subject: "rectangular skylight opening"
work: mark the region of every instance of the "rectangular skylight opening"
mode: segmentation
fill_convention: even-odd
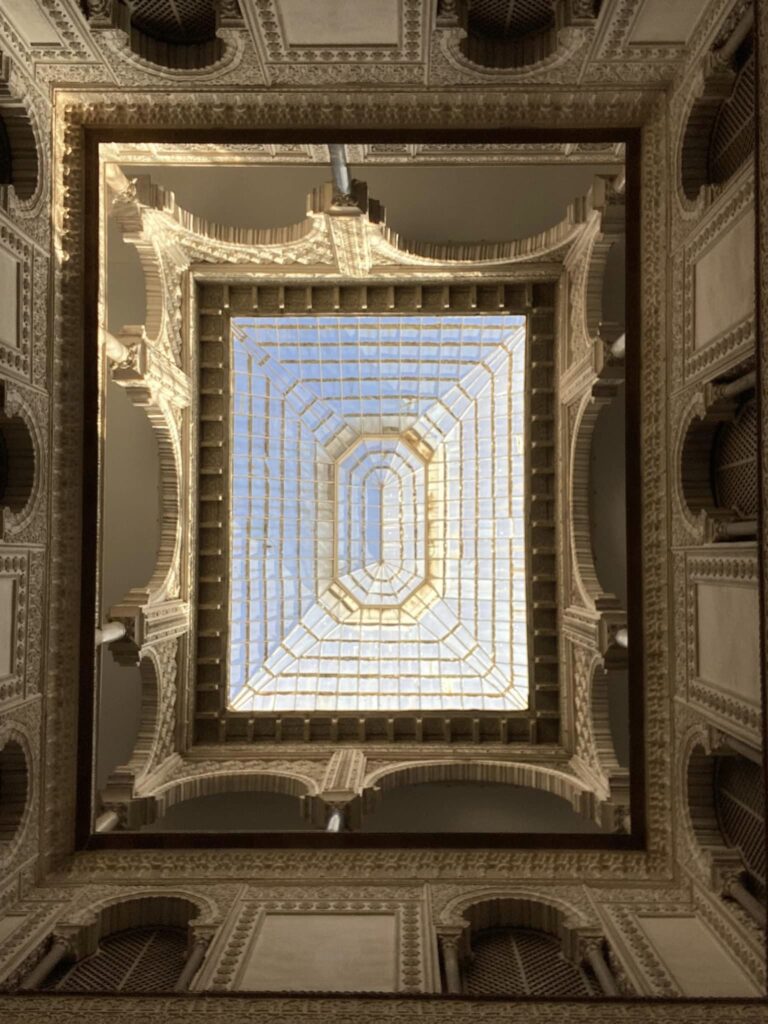
[[[526,325],[524,316],[500,314],[457,316],[290,316],[232,319],[231,357],[228,695],[230,710],[269,713],[481,710],[507,712],[527,709],[529,678],[526,561]]]

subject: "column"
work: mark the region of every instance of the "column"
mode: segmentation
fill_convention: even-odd
[[[587,949],[587,958],[605,996],[616,996],[620,994],[611,970],[604,957],[602,941],[588,943]]]
[[[199,970],[205,958],[208,944],[208,940],[199,936],[195,940],[191,950],[180,975],[174,987],[174,991],[180,992],[184,991],[188,991],[190,984]]]
[[[462,988],[459,964],[459,945],[463,930],[458,928],[454,930],[438,932],[438,937],[443,963],[446,985],[448,994],[461,994]]]
[[[19,986],[19,990],[36,990],[71,949],[68,942],[64,937],[55,936],[51,947],[41,960],[27,974],[22,980]]]
[[[119,824],[119,815],[113,810],[107,810],[97,817],[94,824],[94,831],[99,834],[111,832]]]
[[[326,826],[326,831],[331,832],[339,832],[343,830],[344,822],[344,814],[343,809],[339,807],[334,807],[329,816]]]

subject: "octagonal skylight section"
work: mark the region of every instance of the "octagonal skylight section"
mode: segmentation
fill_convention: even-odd
[[[233,321],[231,369],[229,708],[266,713],[298,711],[520,710],[528,707],[528,668],[525,526],[525,318],[507,315],[458,317],[355,316],[242,318]]]

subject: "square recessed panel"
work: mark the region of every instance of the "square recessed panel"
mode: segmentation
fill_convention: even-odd
[[[377,0],[373,3],[364,4],[359,0],[280,0],[278,8],[287,46],[331,46],[336,47],[397,45],[399,41],[400,19],[400,0]]]
[[[453,317],[321,317],[242,318],[232,322],[229,703],[234,711],[475,709],[509,711],[528,707],[527,601],[525,543],[525,319],[516,315]]]

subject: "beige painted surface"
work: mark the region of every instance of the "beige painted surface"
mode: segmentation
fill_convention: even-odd
[[[241,990],[262,991],[274,990],[359,991],[394,991],[396,980],[396,918],[390,914],[268,914],[265,919],[255,943],[239,986]]]
[[[665,966],[679,986],[684,996],[716,996],[725,997],[752,996],[761,994],[735,961],[726,952],[703,922],[696,917],[642,917],[637,920]]]
[[[287,42],[292,45],[304,45],[308,46],[394,45],[398,44],[400,0],[280,0],[279,13],[284,29]]]
[[[759,619],[758,592],[756,586],[701,583],[696,586],[698,677],[722,689],[729,690],[754,703],[759,703],[759,660],[758,631]]]
[[[0,9],[9,17],[15,28],[20,31],[29,44],[61,44],[61,40],[52,23],[45,14],[41,3],[37,0],[1,0]]]
[[[14,617],[16,580],[12,577],[0,577],[0,678],[10,675],[13,670],[14,626]]]
[[[0,340],[7,345],[18,346],[18,300],[19,262],[8,252],[0,248]]]
[[[696,264],[694,272],[695,299],[694,304],[694,347],[700,348],[717,338],[729,328],[737,324],[754,312],[755,303],[754,286],[754,209],[749,209],[703,254]]]
[[[689,38],[706,6],[701,0],[645,0],[640,9],[630,34],[630,42],[634,44],[649,43],[685,43]]]

